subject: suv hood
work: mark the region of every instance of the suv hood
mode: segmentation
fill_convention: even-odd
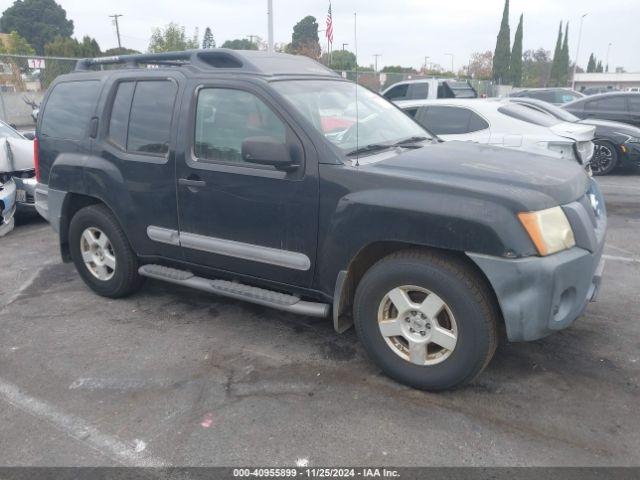
[[[557,135],[574,140],[574,141],[579,142],[591,141],[594,137],[596,128],[590,125],[566,122],[562,122],[550,127],[550,130]]]
[[[407,188],[425,188],[445,190],[455,196],[473,196],[484,199],[490,199],[507,207],[515,212],[540,210],[569,203],[581,197],[588,190],[589,178],[582,167],[577,163],[505,148],[482,145],[469,142],[452,141],[443,143],[431,144],[417,150],[407,150],[390,158],[362,165],[361,169],[382,175],[402,178]]]

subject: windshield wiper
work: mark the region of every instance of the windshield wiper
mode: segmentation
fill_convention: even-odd
[[[393,148],[395,145],[383,144],[370,144],[351,151],[346,154],[347,156],[351,156],[364,153],[368,153],[386,149]]]
[[[394,146],[401,146],[409,144],[418,143],[427,140],[431,139],[430,138],[425,136],[414,136],[401,140],[394,144]]]

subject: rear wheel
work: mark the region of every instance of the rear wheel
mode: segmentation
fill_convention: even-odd
[[[142,278],[138,273],[138,262],[137,257],[131,248],[124,232],[111,212],[104,205],[91,205],[78,211],[71,220],[69,231],[70,252],[76,268],[84,281],[93,291],[105,297],[118,298],[131,294],[138,289],[142,282]]]
[[[357,288],[354,310],[356,330],[365,349],[374,362],[389,376],[412,387],[436,391],[456,387],[470,381],[480,373],[493,356],[497,343],[497,323],[499,312],[484,279],[460,259],[430,252],[408,251],[389,256],[375,264],[365,275]]]
[[[590,163],[593,174],[599,176],[608,174],[612,172],[618,163],[618,153],[614,145],[610,142],[602,140],[594,140],[595,148],[593,159]]]

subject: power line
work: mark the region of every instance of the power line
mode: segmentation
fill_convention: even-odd
[[[120,34],[119,27],[118,18],[124,16],[121,14],[115,14],[113,15],[109,15],[109,17],[114,19],[114,21],[116,29],[118,44],[118,48],[121,49],[122,47]]]

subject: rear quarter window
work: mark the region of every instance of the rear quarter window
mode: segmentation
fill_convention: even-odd
[[[49,96],[44,109],[40,131],[42,135],[60,139],[75,140],[80,140],[84,138],[90,119],[93,114],[100,91],[100,83],[96,80],[88,80],[59,83],[55,85]]]

